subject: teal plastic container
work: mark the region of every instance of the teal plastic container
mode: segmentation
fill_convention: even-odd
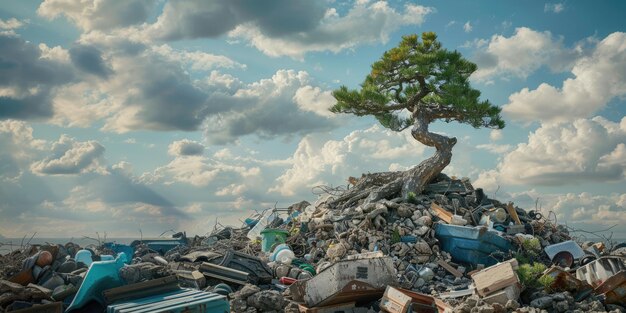
[[[119,276],[118,272],[120,268],[122,268],[128,260],[127,256],[123,252],[118,254],[117,258],[114,260],[92,262],[75,297],[66,312],[69,312],[73,310],[78,310],[78,311],[90,301],[96,301],[102,304],[105,302],[103,296],[103,291],[109,289],[122,286],[124,282]]]
[[[274,246],[274,245],[279,244],[285,243],[289,232],[279,229],[265,229],[261,231],[262,243],[262,252],[270,252]]]
[[[511,243],[502,237],[495,231],[486,231],[480,227],[472,227],[443,224],[438,224],[436,227],[435,237],[439,240],[441,249],[446,252],[450,253],[454,262],[474,264],[483,264],[487,266],[495,265],[500,259],[494,257],[499,252],[506,255],[511,249]]]

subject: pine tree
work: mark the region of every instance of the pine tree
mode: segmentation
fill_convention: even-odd
[[[369,203],[401,191],[405,199],[412,193],[418,194],[422,192],[426,184],[439,174],[450,162],[452,155],[452,149],[458,139],[430,132],[428,125],[437,120],[452,121],[468,124],[476,128],[484,127],[500,129],[506,126],[500,115],[501,109],[486,100],[480,100],[480,92],[470,86],[469,77],[478,68],[475,64],[467,60],[458,52],[443,49],[434,32],[426,32],[421,35],[421,41],[417,34],[404,36],[399,45],[384,53],[381,59],[371,66],[371,71],[359,90],[350,90],[344,85],[332,93],[337,102],[330,110],[336,113],[348,113],[360,116],[372,115],[385,127],[395,131],[402,131],[410,127],[412,136],[418,141],[437,150],[434,155],[369,194]]]

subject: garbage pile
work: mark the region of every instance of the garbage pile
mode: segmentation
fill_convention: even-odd
[[[363,186],[371,189],[372,176],[365,175],[351,188],[341,192],[329,191],[312,204],[305,201],[283,208],[268,209],[247,218],[241,228],[221,227],[204,236],[187,237],[183,232],[168,238],[142,238],[127,245],[109,242],[82,248],[74,243],[30,246],[0,257],[0,312],[315,312],[455,312],[462,313],[541,312],[626,312],[626,243],[576,242],[563,225],[558,225],[542,212],[530,211],[491,199],[480,189],[474,189],[468,179],[456,179],[441,175],[427,186],[422,194],[371,201]]]

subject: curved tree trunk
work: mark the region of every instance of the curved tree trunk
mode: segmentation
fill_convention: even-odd
[[[452,149],[457,141],[454,137],[450,138],[442,135],[429,132],[428,127],[431,121],[426,112],[417,112],[415,115],[415,121],[411,133],[414,138],[420,142],[428,146],[435,147],[437,152],[431,157],[423,161],[418,165],[404,172],[401,176],[394,180],[379,187],[364,191],[348,200],[344,205],[344,207],[366,197],[365,203],[372,203],[385,198],[393,196],[401,192],[403,198],[407,199],[410,193],[417,195],[421,193],[427,184],[439,174],[450,163],[452,155]]]
[[[457,141],[454,137],[450,138],[442,135],[429,132],[428,126],[431,122],[424,113],[418,113],[413,127],[411,131],[412,136],[420,142],[428,146],[435,147],[436,151],[434,155],[420,163],[420,164],[405,172],[403,176],[402,193],[403,198],[407,198],[410,192],[417,194],[421,193],[425,187],[425,185],[438,175],[450,163],[452,155],[452,149]]]

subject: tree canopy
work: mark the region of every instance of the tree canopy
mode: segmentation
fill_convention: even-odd
[[[501,109],[486,100],[480,100],[480,92],[470,86],[469,77],[478,68],[475,64],[467,60],[458,52],[444,49],[433,32],[426,32],[421,35],[421,41],[417,34],[404,36],[399,45],[384,53],[381,59],[371,66],[371,71],[359,90],[350,90],[344,85],[332,93],[337,102],[330,110],[336,113],[351,113],[359,116],[374,115],[383,126],[396,131],[402,131],[415,123],[419,115],[428,123],[438,119],[448,122],[453,121],[468,124],[474,127],[502,128],[506,125],[500,116]]]

